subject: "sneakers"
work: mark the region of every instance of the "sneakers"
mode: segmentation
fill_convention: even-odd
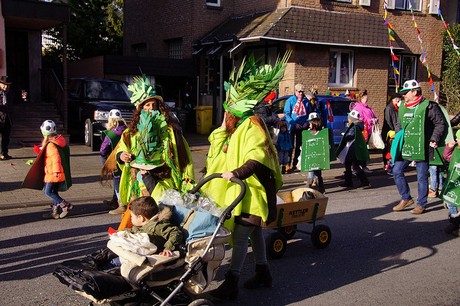
[[[414,204],[415,203],[413,199],[408,199],[410,200],[401,200],[399,204],[393,207],[393,211],[401,211]]]
[[[1,154],[0,156],[0,160],[7,160],[12,159],[12,156],[8,155],[6,152],[5,154]]]
[[[118,206],[118,201],[113,199],[111,200],[103,200],[103,205],[109,206],[112,209],[116,209]]]
[[[50,212],[42,215],[43,218],[46,219],[58,219],[60,218],[59,211],[59,206],[57,205],[53,205]]]
[[[436,191],[431,189],[429,189],[428,194],[428,198],[436,198],[438,195],[437,189]]]
[[[58,205],[61,207],[61,213],[59,214],[59,218],[61,218],[61,219],[66,217],[70,209],[71,210],[73,207],[74,206],[70,203],[64,200]]]
[[[363,171],[365,172],[363,173],[370,174],[374,172],[367,167],[364,167]]]
[[[413,214],[417,215],[421,214],[425,212],[425,208],[421,207],[422,206],[417,205],[415,208],[410,211]]]
[[[126,210],[126,206],[122,205],[124,204],[119,204],[118,208],[109,211],[109,214],[121,214],[125,212]]]

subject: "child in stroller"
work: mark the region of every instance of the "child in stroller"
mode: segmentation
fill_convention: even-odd
[[[61,263],[53,274],[64,284],[89,299],[96,304],[110,303],[116,305],[141,301],[157,305],[159,301],[164,305],[175,304],[187,304],[192,300],[191,305],[213,305],[208,301],[199,299],[195,300],[214,278],[225,255],[225,245],[230,236],[230,232],[222,226],[224,222],[230,215],[231,210],[241,201],[241,195],[218,217],[214,216],[207,211],[191,209],[180,205],[173,205],[165,203],[172,212],[171,222],[180,226],[186,239],[186,245],[180,253],[174,248],[173,256],[163,256],[158,254],[146,255],[137,254],[131,251],[125,250],[111,240],[107,244],[108,248],[100,250],[80,260],[71,260]],[[204,179],[193,189],[188,193],[193,194],[197,192],[202,185],[211,179],[220,177],[220,174],[214,174]],[[119,268],[115,264],[107,268],[107,263],[120,256],[122,264]],[[244,183],[237,179],[231,180],[241,186],[243,197],[245,190]],[[134,216],[139,215],[134,210]]]

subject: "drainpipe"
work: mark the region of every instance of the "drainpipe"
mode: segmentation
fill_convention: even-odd
[[[63,82],[62,113],[65,133],[68,134],[68,96],[67,75],[68,71],[67,62],[67,24],[64,24],[63,27]]]

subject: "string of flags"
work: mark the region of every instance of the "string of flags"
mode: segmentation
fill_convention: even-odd
[[[395,41],[395,31],[392,25],[390,24],[388,14],[388,9],[387,0],[385,0],[384,3],[384,24],[387,26],[389,42],[391,57],[391,63],[393,70],[393,76],[396,88],[395,91],[398,92],[399,90],[399,81],[398,83],[399,69],[398,71],[399,63],[398,65],[394,62],[399,62],[399,58],[394,54],[393,47],[393,43],[391,42]]]
[[[438,10],[438,15],[441,19],[443,23],[445,29],[448,34],[452,44],[453,48],[459,57],[460,57],[460,53],[459,48],[455,43],[455,41],[451,33],[448,28],[448,24],[445,21],[441,13],[441,11],[439,7]]]
[[[411,12],[413,24],[416,31],[417,37],[420,44],[421,53],[420,58],[419,58],[423,66],[426,68],[428,76],[430,88],[433,93],[434,91],[434,97],[436,101],[438,98],[437,94],[434,90],[434,84],[428,64],[427,58],[423,47],[423,42],[421,36],[421,32],[417,25],[415,18],[414,9],[413,11],[412,1],[408,1],[408,4]]]

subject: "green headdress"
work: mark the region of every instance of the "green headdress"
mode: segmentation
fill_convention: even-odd
[[[131,166],[137,168],[145,170],[150,170],[161,166],[165,163],[164,150],[164,144],[169,142],[169,135],[167,131],[168,127],[164,116],[157,111],[150,112],[142,110],[140,116],[140,120],[137,126],[140,135],[135,136],[140,149],[134,161],[131,162]]]
[[[155,90],[152,86],[150,82],[150,81],[144,73],[142,76],[134,76],[133,79],[133,84],[128,85],[128,90],[132,92],[132,96],[130,97],[131,103],[132,103],[137,107],[146,99],[152,97],[156,94]]]
[[[224,82],[224,87],[226,91],[226,100],[224,103],[224,108],[235,116],[241,118],[253,115],[253,108],[260,102],[271,92],[277,88],[284,74],[287,62],[292,52],[287,50],[282,59],[278,58],[274,66],[268,65],[259,65],[252,54],[248,59],[244,59],[237,73],[235,68],[231,73],[228,82]]]

